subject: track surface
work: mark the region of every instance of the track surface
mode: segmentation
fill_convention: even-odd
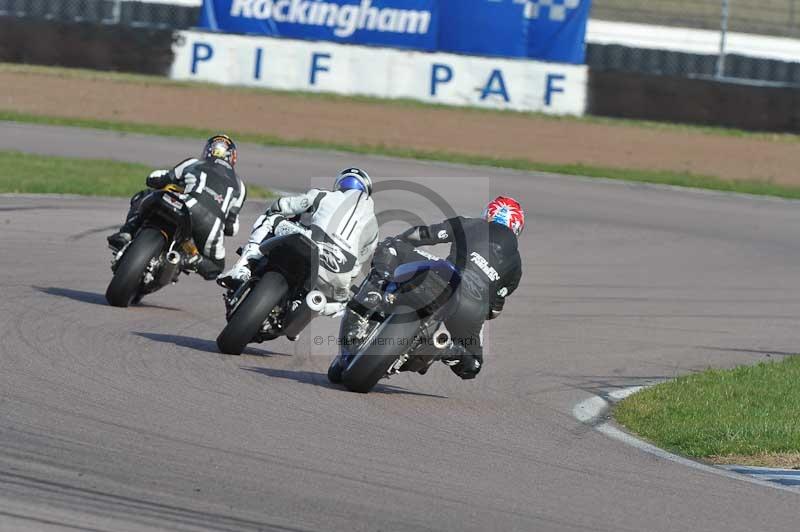
[[[192,277],[145,300],[145,306],[125,310],[106,307],[102,296],[110,274],[104,234],[124,216],[124,200],[0,196],[0,530],[65,530],[367,530],[748,531],[797,530],[797,495],[731,480],[666,462],[622,445],[577,423],[570,415],[573,404],[593,393],[705,368],[751,362],[798,351],[799,319],[800,209],[797,203],[634,185],[348,155],[243,146],[241,168],[250,181],[285,190],[305,189],[309,176],[330,175],[344,165],[360,164],[380,178],[414,176],[442,192],[457,212],[477,212],[489,194],[509,193],[525,202],[529,224],[521,242],[526,274],[501,319],[491,322],[486,370],[473,382],[461,382],[441,365],[425,376],[396,377],[366,397],[328,386],[324,373],[335,346],[312,346],[313,336],[334,334],[335,323],[319,319],[296,345],[282,341],[256,346],[241,358],[217,355],[213,341],[224,323],[218,287]],[[74,156],[109,157],[164,166],[199,147],[193,142],[0,123],[0,147]],[[424,197],[389,191],[377,199],[379,210],[403,208],[430,222],[442,216]],[[252,201],[246,214],[248,224],[262,206]]]

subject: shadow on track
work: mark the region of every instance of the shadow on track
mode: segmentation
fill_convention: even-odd
[[[605,396],[612,392],[636,386],[645,386],[650,385],[668,380],[671,377],[665,375],[635,376],[630,377],[615,375],[575,375],[571,376],[561,375],[556,376],[569,379],[572,382],[565,382],[564,385],[570,388],[580,390],[593,395]]]
[[[119,225],[111,225],[98,228],[90,229],[67,237],[67,240],[74,241],[96,234],[100,233],[104,233],[110,231],[115,231],[119,229]]]
[[[327,379],[327,374],[308,371],[298,371],[260,367],[249,367],[243,366],[239,369],[264,375],[274,378],[287,379],[306,384],[310,384],[334,390],[345,391],[343,386],[331,384]],[[395,394],[410,395],[442,399],[447,399],[447,396],[410,391],[399,387],[382,384],[378,384],[370,394]]]
[[[96,305],[108,306],[104,294],[57,287],[43,287],[34,285],[32,288],[40,292],[50,295],[62,297],[73,300]]]
[[[32,285],[32,288],[40,292],[73,300],[85,303],[104,306],[109,306],[105,298],[104,294],[59,287],[44,287]],[[183,310],[178,308],[144,303],[140,303],[130,308],[148,308],[173,311],[179,312]]]
[[[133,331],[132,334],[157,342],[166,343],[199,351],[221,355],[215,341],[194,337],[170,334],[165,334]],[[247,347],[243,354],[255,356],[269,357],[281,354],[278,353]]]

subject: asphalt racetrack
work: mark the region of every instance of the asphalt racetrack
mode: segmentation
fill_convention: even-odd
[[[797,531],[798,495],[703,472],[660,459],[606,437],[572,418],[573,405],[595,393],[703,369],[778,358],[800,350],[800,207],[794,202],[491,169],[246,145],[240,148],[241,172],[251,182],[291,192],[331,182],[309,176],[330,176],[346,165],[360,164],[385,186],[375,197],[386,234],[412,220],[439,221],[451,208],[461,214],[479,213],[488,197],[501,193],[516,196],[526,206],[528,226],[521,239],[525,277],[500,318],[487,327],[487,365],[476,381],[462,382],[441,364],[426,375],[395,376],[366,397],[329,385],[324,374],[335,347],[336,322],[319,318],[296,344],[283,340],[253,346],[240,358],[217,354],[214,341],[225,320],[219,287],[194,276],[149,297],[138,308],[118,309],[107,306],[103,296],[110,274],[105,235],[123,219],[125,200],[18,196],[0,198],[0,530],[51,530],[508,531]],[[0,149],[133,161],[164,167],[198,151],[202,142],[0,123]],[[244,214],[248,227],[264,204],[251,200]],[[229,258],[248,232],[247,226],[228,247]],[[413,178],[405,191],[393,178]]]

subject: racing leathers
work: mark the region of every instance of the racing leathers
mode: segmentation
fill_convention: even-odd
[[[182,266],[184,270],[198,272],[207,280],[214,279],[224,268],[225,257],[224,236],[235,236],[239,227],[239,214],[246,197],[246,187],[234,170],[225,160],[216,158],[202,159],[188,158],[170,170],[158,170],[151,173],[145,182],[149,189],[161,189],[171,184],[183,188],[182,197],[191,214],[192,236],[200,255],[188,258]],[[122,244],[137,232],[142,223],[141,206],[151,194],[151,190],[143,190],[132,197],[126,221],[118,233],[108,238],[112,247],[120,247],[117,241]],[[120,241],[113,238],[121,235],[129,235]]]
[[[458,306],[444,323],[453,338],[450,353],[442,359],[463,379],[475,378],[483,364],[483,328],[485,320],[496,318],[502,310],[506,299],[518,286],[522,275],[521,262],[516,235],[506,226],[479,218],[456,217],[435,225],[413,227],[396,238],[394,249],[398,256],[394,259],[400,263],[430,258],[430,254],[413,249],[417,247],[447,243],[451,244],[447,259],[454,264],[461,273],[462,280],[458,288]],[[387,257],[380,257],[376,256],[376,261],[393,259]]]
[[[374,211],[374,202],[368,194],[357,190],[327,191],[313,189],[303,195],[280,197],[256,220],[247,245],[243,248],[241,258],[233,268],[218,279],[220,285],[230,288],[248,280],[250,276],[250,266],[263,257],[258,247],[266,238],[301,232],[310,237],[318,245],[319,259],[318,289],[329,299],[323,315],[335,315],[344,309],[344,305],[351,297],[351,286],[354,280],[369,262],[377,244],[378,226]]]

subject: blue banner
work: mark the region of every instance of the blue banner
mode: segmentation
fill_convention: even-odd
[[[581,64],[585,61],[585,32],[592,0],[439,0],[440,7],[439,50],[466,54],[511,57],[525,57],[554,62]]]
[[[430,50],[436,50],[438,23],[438,0],[204,0],[200,26],[212,30],[233,33],[258,34],[276,37],[316,40]]]
[[[217,31],[336,42],[491,56],[530,58],[548,61],[579,64],[584,62],[586,25],[592,0],[204,0],[200,27]]]

